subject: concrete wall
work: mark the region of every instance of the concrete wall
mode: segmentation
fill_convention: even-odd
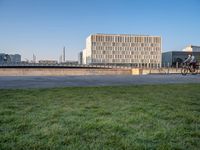
[[[132,75],[139,75],[154,74],[180,74],[181,73],[181,69],[179,68],[180,69],[170,68],[160,68],[158,69],[132,69]]]
[[[63,68],[0,68],[0,76],[58,76],[77,75],[137,75],[156,74],[168,74],[181,73],[181,69],[168,68],[154,69],[141,69],[137,68],[131,69],[91,69],[81,69],[75,68],[77,69]]]
[[[131,69],[79,69],[61,68],[0,68],[0,76],[58,76],[75,75],[131,75]]]

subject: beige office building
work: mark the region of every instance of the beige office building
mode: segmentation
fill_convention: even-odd
[[[161,65],[161,54],[162,48],[161,37],[159,36],[134,35],[123,34],[93,34],[95,35],[90,35],[86,40],[86,47],[83,51],[83,64],[93,64],[114,65],[127,65],[137,67],[160,67]]]

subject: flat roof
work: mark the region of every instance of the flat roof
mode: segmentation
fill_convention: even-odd
[[[160,37],[162,36],[149,35],[145,35],[139,34],[141,35],[137,34],[112,34],[98,33],[94,33],[96,34],[92,34],[89,36],[96,35],[100,35],[113,36],[143,36],[156,37]]]
[[[200,53],[200,52],[196,52],[192,51],[193,52],[187,51],[168,51],[166,52],[161,52],[164,53]]]
[[[200,48],[200,46],[190,45],[192,47],[196,47]]]

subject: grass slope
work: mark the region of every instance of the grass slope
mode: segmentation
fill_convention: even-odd
[[[93,87],[44,89],[18,90],[0,90],[0,149],[92,149],[183,149],[200,149],[200,84],[194,84],[182,85],[160,85],[108,87]]]

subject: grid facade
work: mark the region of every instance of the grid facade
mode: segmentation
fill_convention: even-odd
[[[119,34],[121,35],[109,34],[93,34],[95,35],[90,35],[86,40],[86,47],[83,51],[83,63],[86,64],[108,64],[125,65],[129,65],[137,67],[156,67],[154,66],[160,67],[161,65],[161,37],[159,36],[151,36],[133,35]]]

